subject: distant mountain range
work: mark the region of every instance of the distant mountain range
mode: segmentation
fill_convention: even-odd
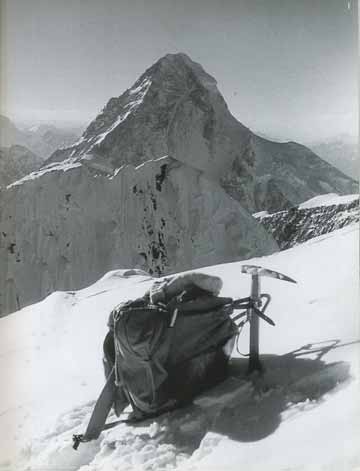
[[[339,136],[335,138],[327,141],[310,144],[311,149],[322,158],[347,175],[359,181],[360,171],[359,148],[356,138],[346,136]]]
[[[0,115],[0,147],[9,147],[15,145],[20,145],[27,148],[41,159],[44,160],[48,158],[54,151],[62,147],[66,147],[74,143],[78,138],[77,130],[59,128],[51,124],[43,124],[25,129],[21,129],[14,124],[10,119],[4,116]]]
[[[357,139],[355,136],[343,134],[339,134],[327,139],[306,142],[305,145],[324,160],[332,165],[346,175],[359,181],[360,169],[359,148]],[[267,140],[270,140],[274,142],[283,143],[287,140],[278,137],[274,137],[262,132],[256,131],[255,134]]]

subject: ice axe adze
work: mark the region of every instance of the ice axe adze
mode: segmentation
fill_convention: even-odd
[[[293,283],[297,283],[295,280],[281,273],[258,266],[252,265],[244,265],[240,268],[242,273],[251,275],[251,286],[250,303],[247,314],[250,321],[250,336],[249,357],[248,374],[256,370],[261,371],[262,369],[261,363],[259,357],[259,317],[271,324],[275,325],[273,321],[263,314],[271,299],[270,295],[260,293],[260,277],[265,276]],[[262,310],[258,309],[262,304],[262,298],[266,298],[266,302]]]

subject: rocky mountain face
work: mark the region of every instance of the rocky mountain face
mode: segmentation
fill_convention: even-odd
[[[43,161],[28,149],[22,146],[16,145],[9,147],[0,147],[0,188],[5,187],[11,183],[36,170],[39,169]]]
[[[108,270],[119,268],[141,268],[155,274],[174,272],[186,269],[247,258],[255,254],[267,254],[278,250],[277,245],[261,225],[217,184],[206,177],[203,172],[170,157],[166,157],[137,166],[127,165],[110,175],[81,164],[55,164],[46,170],[39,171],[10,186],[7,190],[0,192],[0,309],[3,314],[40,299],[55,290],[76,289],[92,283]]]
[[[287,211],[283,211],[272,214],[259,214],[257,218],[268,232],[272,234],[279,246],[280,250],[284,250],[315,237],[325,234],[344,227],[351,224],[358,224],[360,219],[359,197],[349,202],[310,207],[294,207]]]
[[[74,130],[68,129],[61,129],[53,125],[47,124],[43,124],[38,126],[34,126],[28,129],[20,129],[8,118],[0,115],[0,147],[23,146],[29,149],[44,161],[58,149],[63,147],[67,147],[73,144],[78,139],[78,135]]]
[[[295,205],[320,193],[334,192],[343,194],[354,193],[356,186],[355,182],[322,160],[309,149],[293,142],[285,143],[274,142],[258,137],[233,117],[217,87],[216,82],[203,68],[184,54],[169,54],[161,59],[145,72],[130,89],[117,98],[111,98],[103,110],[88,127],[79,141],[72,146],[54,153],[47,163],[69,159],[73,161],[93,160],[111,171],[127,163],[135,165],[163,155],[170,155],[180,161],[203,171],[207,177],[219,183],[229,195],[236,199],[249,211],[278,210]]]

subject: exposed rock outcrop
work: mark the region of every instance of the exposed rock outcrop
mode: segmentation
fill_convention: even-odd
[[[294,207],[286,211],[283,211],[272,214],[259,214],[257,218],[268,232],[271,233],[279,245],[280,249],[284,250],[318,236],[323,235],[351,224],[358,224],[360,219],[359,198],[354,198],[353,200],[345,203],[338,203],[315,206],[310,204],[309,207]]]
[[[35,173],[0,193],[0,259],[1,269],[0,276],[1,310],[3,314],[40,299],[54,290],[77,289],[93,282],[107,271],[121,267],[136,267],[157,274],[174,272],[206,265],[237,260],[276,251],[278,246],[264,228],[218,185],[205,177],[204,173],[169,157],[145,163],[136,168],[128,164],[111,175],[101,172],[92,165],[55,165],[50,169]]]

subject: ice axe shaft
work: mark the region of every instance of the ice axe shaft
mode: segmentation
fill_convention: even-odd
[[[250,329],[250,356],[249,360],[248,373],[250,373],[255,370],[262,370],[261,365],[259,357],[259,317],[256,315],[254,307],[249,307]],[[260,276],[256,274],[252,275],[251,288],[251,293],[250,298],[253,304],[257,305],[260,299]]]
[[[261,371],[262,367],[259,355],[259,318],[261,318],[272,325],[275,325],[273,321],[265,315],[263,311],[265,310],[270,300],[270,295],[261,294],[260,289],[260,277],[263,276],[269,277],[288,282],[295,283],[297,282],[288,276],[278,272],[263,267],[251,265],[243,265],[240,272],[251,275],[251,283],[250,306],[248,310],[250,325],[250,333],[249,360],[248,373],[252,373],[254,370]],[[261,306],[261,298],[266,296],[268,300],[262,311],[257,308]]]

